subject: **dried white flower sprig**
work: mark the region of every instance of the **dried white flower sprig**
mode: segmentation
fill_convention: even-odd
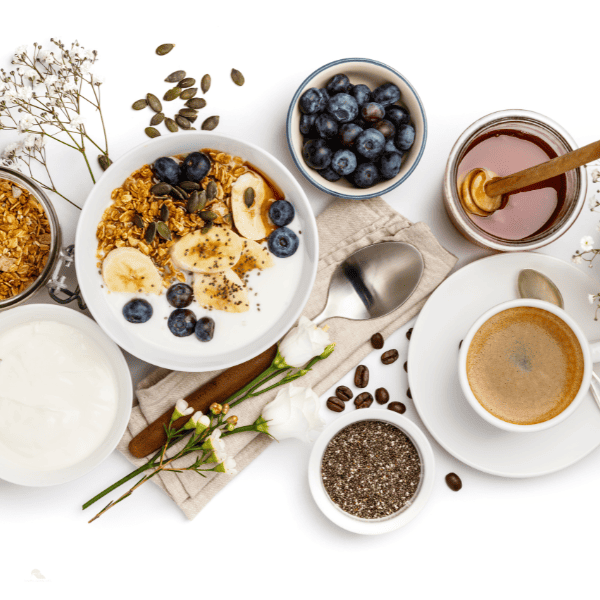
[[[76,41],[68,47],[59,40],[51,39],[51,50],[44,49],[40,44],[34,43],[32,48],[22,45],[15,51],[10,72],[0,69],[0,130],[14,130],[21,134],[19,141],[8,144],[4,149],[0,158],[0,165],[20,169],[26,167],[31,178],[45,189],[56,193],[74,206],[79,207],[56,188],[49,166],[46,143],[49,139],[80,152],[94,184],[95,178],[87,152],[90,146],[99,151],[98,162],[104,170],[110,165],[106,129],[101,107],[100,87],[103,81],[92,71],[97,59],[97,51],[88,51]],[[85,117],[89,113],[98,115],[104,138],[102,147],[87,133]]]

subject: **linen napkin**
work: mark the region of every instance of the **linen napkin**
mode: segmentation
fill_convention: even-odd
[[[321,312],[325,305],[330,280],[335,267],[354,251],[370,244],[383,241],[406,241],[420,250],[424,258],[424,273],[416,291],[404,305],[387,316],[368,321],[352,321],[336,318],[327,321],[331,340],[336,343],[335,352],[325,360],[318,362],[312,370],[298,381],[298,385],[312,387],[319,396],[338,381],[371,351],[370,338],[375,332],[381,332],[385,338],[417,314],[428,296],[443,280],[458,260],[440,245],[425,223],[414,224],[396,212],[380,198],[358,201],[337,200],[317,218],[320,247],[318,270],[314,287],[303,314],[312,319]],[[138,406],[134,407],[128,429],[117,448],[137,467],[145,463],[145,459],[136,459],[127,451],[130,440],[176,402],[219,373],[188,373],[157,369],[139,384],[137,390]],[[193,519],[211,499],[231,480],[232,476],[218,473],[209,473],[203,478],[192,472],[162,473],[152,480],[166,491],[189,519]],[[246,432],[225,438],[228,454],[234,456],[239,473],[272,442],[266,435]],[[279,388],[241,403],[234,409],[241,425],[252,423],[260,414],[263,407],[275,397]],[[182,464],[189,464],[191,457],[185,457]]]

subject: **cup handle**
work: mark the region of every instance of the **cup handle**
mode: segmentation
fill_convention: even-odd
[[[596,341],[594,342],[590,342],[589,344],[592,363],[595,363],[600,362],[600,341]]]

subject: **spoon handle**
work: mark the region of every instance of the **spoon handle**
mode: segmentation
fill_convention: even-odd
[[[541,164],[518,172],[508,176],[492,180],[485,185],[485,193],[491,197],[509,194],[534,184],[547,180],[600,158],[600,140]]]

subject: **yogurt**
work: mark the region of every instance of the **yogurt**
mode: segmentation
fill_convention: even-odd
[[[36,321],[19,325],[0,334],[0,455],[26,470],[51,471],[65,468],[80,462],[92,454],[105,440],[114,422],[117,410],[118,393],[115,375],[101,348],[91,339],[74,327],[53,321]]]

